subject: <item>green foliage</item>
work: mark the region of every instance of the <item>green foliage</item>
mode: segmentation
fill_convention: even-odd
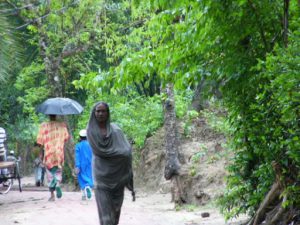
[[[186,109],[189,110],[182,115],[184,115],[183,120],[184,136],[186,137],[190,137],[191,129],[193,120],[197,117],[198,117],[199,113],[197,111],[193,110],[190,110]]]
[[[188,204],[180,205],[177,204],[175,208],[176,212],[177,211],[185,210],[189,212],[193,212],[197,210],[198,210],[198,206],[192,204]]]
[[[197,167],[194,165],[192,165],[189,169],[189,176],[194,177],[197,173],[197,169],[196,171]]]
[[[90,91],[89,97],[86,103],[86,108],[91,108],[99,100],[109,103],[111,111],[111,121],[116,123],[121,126],[127,136],[134,144],[137,149],[141,149],[144,145],[146,138],[154,134],[156,130],[162,126],[163,122],[163,113],[161,96],[148,97],[138,96],[135,92],[128,90],[127,94],[118,93],[115,95],[111,94],[109,95],[98,92]],[[183,115],[183,109],[187,110],[188,105],[191,97],[189,92],[185,92],[188,94],[181,93],[181,95],[177,94],[175,98],[180,100],[176,104],[176,114]],[[79,121],[78,129],[81,129],[86,126],[88,121],[90,112],[85,110]],[[191,111],[188,116],[191,120],[195,115],[195,112]]]
[[[15,85],[15,87],[19,90],[23,90],[27,88],[28,87],[38,86],[39,83],[44,83],[45,81],[45,75],[44,77],[45,69],[43,64],[41,64],[33,62],[30,66],[26,67],[24,67],[17,78]]]
[[[15,118],[17,122],[5,124],[7,125],[3,127],[5,128],[7,133],[7,141],[9,150],[14,150],[17,156],[21,156],[22,160],[24,160],[23,156],[26,156],[26,152],[30,150],[30,146],[32,146],[36,139],[37,130],[39,125],[35,122],[28,119],[18,116]],[[25,168],[26,172],[27,171],[31,170],[29,168]]]
[[[98,101],[104,101],[108,103],[110,107],[111,113],[111,121],[116,123],[121,126],[128,138],[134,143],[137,148],[143,147],[145,139],[156,131],[161,126],[163,121],[163,117],[161,101],[160,96],[156,96],[152,98],[148,98],[134,95],[130,97],[130,94],[126,95],[116,95],[98,94],[97,92],[90,95],[88,100],[86,104],[88,106],[85,108],[91,108]],[[79,122],[79,127],[86,127],[89,117],[90,112],[85,111]]]
[[[215,117],[212,112],[203,112],[215,130],[225,132],[234,139],[231,145],[235,154],[234,160],[229,168],[231,174],[228,178],[228,189],[225,195],[222,208],[229,218],[243,212],[253,213],[274,181],[274,173],[271,166],[272,161],[281,162],[285,171],[289,171],[290,165],[299,165],[297,149],[299,149],[297,142],[298,135],[297,115],[298,88],[296,73],[290,69],[285,72],[287,68],[293,68],[298,71],[297,65],[291,58],[297,59],[297,45],[294,53],[290,47],[288,54],[284,49],[280,50],[283,43],[280,35],[282,31],[281,24],[278,18],[282,17],[282,1],[276,0],[271,3],[267,0],[259,1],[178,1],[171,5],[164,1],[135,1],[131,17],[139,21],[139,26],[131,28],[120,47],[117,43],[114,47],[126,49],[125,53],[117,64],[84,81],[88,84],[93,84],[91,90],[108,90],[114,94],[129,89],[133,90],[134,84],[158,76],[160,82],[164,85],[169,82],[173,82],[177,90],[196,86],[203,79],[213,84],[220,85],[223,98],[223,107],[228,110],[228,114]],[[298,12],[293,4],[291,8],[291,23],[294,29],[298,29],[295,25],[299,19]],[[177,116],[181,118],[185,115],[186,108],[181,108],[180,99],[176,99]],[[278,46],[277,53],[271,54],[274,46]],[[185,127],[187,136],[189,127],[188,121]],[[276,66],[281,61],[282,68]],[[288,94],[282,94],[283,89]],[[280,55],[287,55],[282,59]]]
[[[33,62],[30,66],[26,67],[23,68],[16,80],[15,84],[15,88],[24,93],[24,95],[17,98],[18,102],[23,105],[23,112],[30,115],[34,115],[35,111],[36,105],[40,104],[44,99],[46,99],[49,94],[49,90],[50,89],[45,86],[46,81],[44,76],[45,70],[44,65]]]
[[[152,98],[147,98],[139,97],[123,103],[119,102],[113,105],[112,117],[116,123],[120,124],[125,131],[128,136],[132,139],[137,147],[140,148],[144,146],[144,142],[146,138],[151,135],[162,125],[163,119],[162,109],[160,97],[159,96]]]
[[[100,100],[103,101],[108,102],[111,108],[111,115],[112,121],[120,125],[124,130],[129,139],[133,141],[138,149],[143,148],[146,137],[152,136],[158,128],[162,126],[163,122],[162,100],[163,96],[157,95],[150,97],[140,96],[130,87],[119,91],[115,89],[111,90],[113,92],[107,95],[107,83],[105,86],[105,82],[108,78],[104,75],[93,73],[88,73],[90,74],[83,75],[81,79],[73,82],[77,89],[84,88],[89,93],[89,97],[86,103],[86,108],[91,108],[93,104]],[[181,118],[187,113],[189,104],[190,104],[192,97],[192,93],[189,89],[185,91],[179,91],[175,94],[176,104],[176,117]],[[86,111],[80,121],[80,127],[85,127],[89,117]],[[188,115],[189,121],[195,116],[195,112],[190,111]],[[102,88],[99,88],[100,84]]]
[[[206,146],[203,144],[202,143],[199,147],[201,150],[194,154],[191,158],[192,163],[198,164],[200,162],[201,158],[205,156],[206,155],[208,150]]]
[[[207,151],[208,151],[207,147],[203,144],[202,143],[199,147],[200,150],[191,156],[191,160],[192,164],[190,168],[189,169],[189,175],[193,177],[194,176],[197,174],[197,169],[199,165],[200,161],[203,157],[207,155]]]
[[[20,40],[18,34],[15,30],[12,29],[13,24],[14,26],[14,21],[7,15],[5,15],[2,11],[0,14],[0,81],[3,82],[14,72],[14,70],[20,66],[20,62],[22,57],[22,49],[19,43]],[[0,3],[0,10],[5,6]]]
[[[300,36],[296,32],[287,49],[277,47],[274,53],[268,55],[265,61],[261,61],[256,68],[260,71],[255,78],[260,80],[259,91],[248,109],[244,111],[240,118],[235,118],[232,124],[236,129],[234,132],[234,141],[236,148],[233,164],[228,168],[231,174],[228,178],[228,190],[225,194],[224,198],[221,202],[223,206],[222,210],[229,217],[246,212],[254,212],[258,205],[262,200],[274,181],[275,174],[271,164],[275,162],[280,165],[282,176],[281,178],[283,183],[294,181],[287,186],[285,193],[288,200],[285,204],[286,207],[297,204],[299,191],[293,188],[299,181],[299,176],[298,174],[300,162],[299,145],[299,104],[300,100],[299,91],[300,80],[299,73],[300,69],[299,64]]]
[[[180,119],[186,116],[188,121],[190,121],[197,116],[197,112],[188,109],[192,99],[192,92],[188,90],[185,91],[177,91],[175,95],[175,101],[176,113],[176,117]]]
[[[72,81],[78,78],[81,73],[85,73],[94,68],[98,67],[96,58],[101,58],[103,50],[99,48],[103,43],[103,29],[105,20],[102,20],[104,16],[104,2],[101,0],[96,0],[74,1],[70,0],[62,1],[54,0],[56,1],[47,1],[35,2],[32,8],[21,9],[20,13],[25,20],[32,21],[38,20],[38,23],[30,23],[26,28],[29,33],[28,38],[25,43],[36,50],[35,54],[19,76],[15,86],[20,90],[24,90],[24,94],[19,100],[24,106],[24,112],[32,114],[33,108],[44,99],[50,96],[65,96],[77,99],[81,99],[81,93],[76,93]],[[24,3],[18,0],[12,0],[11,4],[19,5]]]
[[[64,168],[63,166],[62,181],[64,183],[68,183],[72,182],[74,178],[73,175],[72,168],[70,168],[69,164],[65,164]]]
[[[78,123],[74,127],[79,130],[86,127],[92,105],[100,99],[109,103],[112,110],[112,120],[120,125],[138,148],[142,147],[147,136],[153,134],[163,121],[160,91],[157,87],[161,87],[170,82],[174,83],[176,91],[176,116],[185,121],[185,133],[188,137],[191,120],[196,113],[187,111],[191,95],[179,92],[194,88],[204,79],[208,84],[204,92],[212,92],[213,86],[218,86],[222,92],[222,106],[229,112],[216,117],[212,111],[202,112],[215,130],[225,132],[232,141],[229,145],[235,155],[229,167],[228,187],[224,196],[220,201],[222,209],[228,219],[242,213],[254,213],[276,177],[271,163],[276,162],[281,168],[281,180],[287,186],[284,194],[288,198],[284,206],[288,207],[298,203],[299,195],[299,167],[300,163],[299,150],[299,92],[299,34],[300,11],[296,1],[290,3],[289,30],[289,48],[283,48],[282,27],[283,1],[256,0],[216,1],[180,0],[171,2],[166,0],[136,1],[105,1],[99,0],[67,1],[39,1],[35,11],[27,9],[21,10],[21,16],[31,20],[40,19],[41,24],[35,23],[28,26],[29,37],[26,43],[39,52],[20,73],[14,88],[4,87],[1,91],[8,100],[1,99],[1,122],[13,121],[25,141],[30,140],[30,132],[20,132],[27,127],[33,130],[37,119],[33,114],[35,105],[48,95],[51,88],[50,82],[54,75],[59,76],[64,94],[86,102],[85,110]],[[9,33],[5,32],[4,39],[0,39],[0,44],[6,43],[10,44],[0,48],[2,53],[11,48]],[[46,69],[47,63],[55,59],[59,61],[59,68],[53,76],[52,69]],[[7,20],[0,16],[0,34],[7,30]],[[45,52],[40,52],[41,42],[47,45]],[[18,124],[17,119],[29,115],[30,119],[26,119]],[[15,103],[17,98],[21,104],[13,108],[9,102]],[[10,0],[13,5],[21,5],[22,1]],[[73,54],[66,54],[75,49],[85,49]],[[23,112],[21,117],[14,116],[13,112]],[[0,60],[0,69],[7,67],[1,65],[6,60]],[[210,96],[203,92],[203,96]]]
[[[205,109],[200,112],[202,116],[204,116],[206,119],[209,125],[214,131],[226,134],[226,135],[230,135],[230,133],[232,130],[231,126],[230,125],[226,114],[227,114],[225,110],[224,111],[224,106],[220,105],[217,105],[217,103],[213,101],[210,101],[211,105],[210,105],[209,109]]]

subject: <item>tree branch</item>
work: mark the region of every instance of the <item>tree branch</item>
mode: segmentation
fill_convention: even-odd
[[[251,8],[252,8],[254,13],[257,20],[258,25],[260,32],[261,37],[265,47],[266,51],[270,50],[269,49],[268,43],[265,35],[264,32],[263,26],[261,22],[262,21],[259,16],[257,12],[257,10],[253,2],[251,1],[253,0],[248,0],[248,4],[249,3]]]
[[[23,9],[34,10],[36,6],[34,4],[28,3],[27,5],[20,7],[15,6],[15,5],[8,0],[6,0],[7,4],[11,5],[14,9],[15,11],[15,15],[17,15],[25,21],[26,23],[14,29],[21,29],[24,27],[29,26],[27,25],[36,23],[42,19],[46,18],[47,17],[51,14],[57,14],[63,11],[76,4],[78,3],[76,1],[72,3],[57,10],[51,11],[50,8],[48,9],[46,14],[42,16],[29,20],[26,18],[21,16],[20,12],[22,8]],[[50,2],[46,3],[49,4],[49,3]]]
[[[30,7],[34,7],[33,6],[32,4],[28,4],[20,7],[18,7],[12,3],[8,0],[6,0],[6,3],[12,7],[12,9],[10,9],[0,10],[0,13],[8,13],[13,12],[12,16],[13,15],[18,15],[20,10],[25,9]]]
[[[66,58],[75,54],[86,51],[88,49],[88,45],[84,45],[82,46],[78,46],[74,48],[66,50],[64,50],[61,54],[61,58]]]

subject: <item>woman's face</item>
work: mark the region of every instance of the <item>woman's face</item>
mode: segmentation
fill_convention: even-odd
[[[108,119],[108,112],[107,108],[104,104],[100,104],[96,106],[95,112],[95,116],[98,122],[103,123],[107,121]]]

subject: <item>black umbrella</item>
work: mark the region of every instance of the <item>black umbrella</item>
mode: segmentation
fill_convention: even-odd
[[[37,112],[39,112],[48,115],[64,115],[79,114],[83,111],[83,107],[76,101],[68,98],[64,98],[58,97],[56,98],[50,98],[46,100],[41,104],[37,107]]]

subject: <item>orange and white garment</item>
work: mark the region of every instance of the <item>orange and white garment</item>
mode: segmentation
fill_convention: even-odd
[[[64,161],[64,143],[69,139],[69,135],[66,124],[62,122],[54,121],[48,121],[50,122],[45,122],[40,125],[39,131],[37,137],[37,143],[43,146],[44,148],[44,157],[43,162],[45,166],[49,169],[50,169],[55,166],[62,168]]]

